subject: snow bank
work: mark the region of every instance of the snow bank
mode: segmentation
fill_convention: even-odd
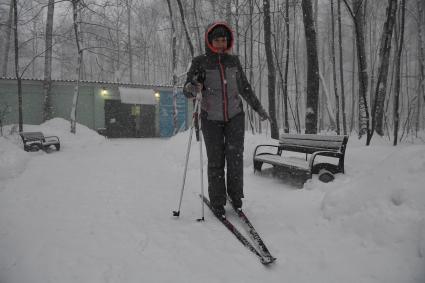
[[[41,156],[47,153],[42,151],[32,152],[24,152],[22,141],[17,131],[16,125],[6,125],[3,129],[4,136],[0,137],[0,189],[8,179],[14,178],[24,171],[28,162],[35,156]],[[80,148],[84,148],[103,144],[107,140],[103,136],[83,125],[77,123],[77,133],[75,134],[70,133],[70,122],[61,118],[53,118],[40,125],[23,125],[23,130],[28,132],[31,131],[41,131],[46,136],[58,136],[61,144],[61,151],[67,151],[71,148],[77,149]]]
[[[17,143],[8,139],[11,137],[0,137],[0,192],[2,187],[8,179],[13,178],[17,176],[22,173],[30,157],[23,150],[19,150]]]
[[[414,257],[424,258],[425,254],[425,194],[424,190],[425,176],[425,147],[421,145],[402,145],[397,147],[387,146],[353,147],[349,150],[348,159],[349,168],[346,175],[338,178],[327,186],[321,205],[322,214],[325,219],[342,227],[348,234],[357,236],[368,247],[374,249],[381,249],[386,248],[399,251],[400,257],[410,262]]]
[[[47,135],[57,135],[61,140],[61,151],[48,154],[42,152],[25,152],[17,133],[0,138],[0,263],[0,282],[76,282],[144,282],[310,282],[423,283],[425,276],[425,175],[425,145],[404,143],[394,148],[384,139],[374,139],[371,146],[364,146],[364,141],[351,136],[346,155],[346,174],[337,174],[333,182],[322,184],[315,175],[300,189],[286,181],[252,173],[252,154],[257,144],[277,144],[267,134],[256,135],[246,132],[244,162],[245,194],[244,209],[267,244],[270,250],[278,259],[274,266],[265,269],[206,209],[206,221],[201,223],[194,221],[200,216],[199,185],[199,144],[193,139],[181,216],[178,221],[170,215],[177,207],[189,131],[164,139],[114,139],[108,140],[82,125],[77,125],[77,135],[69,134],[69,121],[57,118],[40,125],[24,125],[25,131],[42,131]],[[206,153],[204,148],[204,181],[206,186]],[[236,216],[229,212],[229,219],[237,223]]]
[[[55,135],[59,137],[61,142],[61,150],[64,148],[66,151],[67,147],[74,148],[85,148],[89,146],[94,146],[99,145],[105,142],[106,140],[104,136],[100,135],[95,131],[81,124],[77,123],[76,128],[76,134],[72,134],[70,131],[70,122],[64,119],[60,118],[56,118],[49,120],[39,126],[30,126],[24,131],[28,131],[28,129],[39,130],[43,131],[44,135]]]
[[[413,210],[420,212],[425,212],[425,196],[422,185],[425,180],[425,147],[413,145],[411,146],[400,146],[399,148],[389,147],[366,147],[354,149],[348,156],[348,167],[346,176],[329,185],[330,189],[325,196],[322,205],[324,216],[329,219],[351,215],[370,209],[389,208],[392,210],[406,206]],[[353,166],[352,161],[356,162],[357,166]]]

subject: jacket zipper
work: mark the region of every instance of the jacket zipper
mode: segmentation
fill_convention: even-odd
[[[226,123],[228,120],[228,106],[227,87],[227,82],[224,75],[224,68],[221,62],[221,56],[219,53],[218,56],[220,71],[222,87],[223,103],[223,119]]]

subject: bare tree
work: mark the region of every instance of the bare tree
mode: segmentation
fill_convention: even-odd
[[[190,52],[192,59],[194,56],[194,49],[189,33],[186,23],[185,18],[184,12],[181,0],[176,0],[178,5],[181,18],[187,42],[189,47]]]
[[[269,113],[271,120],[271,137],[277,139],[278,139],[279,135],[278,124],[277,126],[276,115],[275,90],[276,73],[275,68],[273,61],[273,57],[271,33],[270,5],[269,0],[263,0],[264,24],[264,30],[265,48],[268,70],[268,93],[269,109]]]
[[[285,0],[285,16],[286,42],[286,50],[285,69],[283,83],[283,88],[284,110],[284,131],[285,133],[289,133],[288,109],[288,79],[290,52],[290,32],[289,11],[289,0]],[[297,121],[295,118],[294,121],[297,125]]]
[[[80,0],[71,0],[72,5],[73,17],[73,26],[78,55],[77,60],[77,66],[76,70],[77,76],[77,81],[74,90],[73,100],[72,105],[70,117],[71,129],[71,133],[76,133],[77,110],[78,102],[80,87],[81,73],[83,57],[83,50],[81,44],[80,33],[80,29],[78,21],[78,13],[80,9]]]
[[[331,16],[331,59],[332,63],[334,92],[335,97],[336,115],[335,124],[336,122],[336,129],[338,136],[340,133],[340,119],[339,121],[340,113],[340,107],[338,90],[337,83],[336,63],[335,48],[335,30],[334,9],[334,5],[333,0],[330,0]]]
[[[319,75],[318,59],[317,52],[316,33],[313,16],[312,4],[311,0],[302,0],[301,5],[302,5],[304,26],[306,42],[307,60],[307,100],[306,104],[305,133],[309,134],[313,134],[317,133],[317,125],[318,103]]]
[[[260,104],[262,101],[262,88],[263,74],[263,70],[265,66],[265,64],[260,63],[264,61],[263,54],[261,51],[261,45],[262,45],[260,41],[261,37],[261,32],[262,30],[261,25],[261,21],[258,21],[258,37],[256,38],[260,39],[257,41],[257,59],[259,63],[259,74],[258,85],[259,85],[258,89],[258,93]],[[258,131],[261,135],[262,131],[262,124],[260,123],[258,123]]]
[[[131,36],[131,19],[132,1],[130,0],[126,0],[127,16],[127,37],[129,64],[129,74],[130,82],[133,82],[133,52]]]
[[[363,0],[353,0],[353,8],[347,2],[347,0],[343,0],[353,20],[355,29],[356,47],[357,53],[358,69],[359,91],[359,103],[358,101],[359,109],[359,138],[365,134],[367,135],[367,140],[370,140],[371,135],[370,126],[370,120],[367,99],[368,79],[367,66],[365,45],[364,24],[365,18],[364,20]]]
[[[23,121],[22,100],[22,79],[20,74],[19,73],[19,50],[18,29],[18,8],[17,1],[19,0],[13,0],[13,10],[14,14],[13,19],[14,43],[15,59],[15,73],[17,81],[18,93],[18,108],[19,132],[23,132]]]
[[[2,59],[2,69],[1,67],[2,72],[2,76],[5,77],[7,76],[8,61],[9,57],[9,52],[11,40],[12,23],[13,19],[13,14],[14,0],[10,0],[9,10],[9,14],[8,19],[5,26],[6,32],[6,36],[4,39],[4,46]]]
[[[384,104],[386,93],[387,79],[389,66],[389,62],[391,47],[391,40],[396,16],[397,8],[397,0],[388,0],[387,16],[386,20],[382,34],[380,45],[380,49],[379,53],[380,63],[378,71],[378,79],[376,87],[375,96],[372,113],[373,116],[371,133],[368,138],[367,144],[369,144],[375,129],[378,134],[382,136],[384,135],[383,128],[383,122]]]
[[[231,24],[231,19],[232,15],[231,6],[232,2],[229,0],[230,1],[226,1],[226,21],[230,26]]]
[[[345,101],[344,80],[344,76],[343,61],[344,55],[343,57],[342,39],[342,35],[341,14],[341,0],[337,0],[338,2],[337,6],[338,20],[338,27],[339,49],[340,77],[341,99],[341,106],[342,114],[343,134],[346,135],[347,133],[346,113],[345,110]]]
[[[425,44],[423,36],[423,29],[425,24],[424,13],[424,8],[425,6],[421,0],[417,0],[418,15],[417,28],[417,34],[418,56],[419,69],[418,90],[417,112],[416,123],[416,133],[419,129],[420,125],[420,117],[421,101],[425,101],[425,48]],[[421,98],[422,95],[422,100]]]
[[[45,47],[46,48],[44,68],[44,74],[43,89],[44,93],[43,114],[43,122],[52,118],[52,110],[51,93],[52,81],[51,83],[52,76],[51,78],[52,70],[52,55],[53,29],[54,7],[55,5],[54,0],[49,0],[48,5],[47,17],[46,22]]]
[[[355,125],[355,117],[356,109],[355,111],[356,104],[359,105],[356,102],[356,97],[355,93],[356,93],[355,87],[356,87],[355,83],[356,65],[356,51],[355,53],[356,47],[355,32],[355,28],[353,28],[352,45],[352,66],[351,87],[351,103],[350,124],[350,132],[351,134],[354,129]]]
[[[167,3],[169,11],[171,27],[172,37],[172,63],[173,81],[172,79],[173,87],[173,117],[174,129],[174,133],[176,133],[178,129],[177,122],[177,103],[176,99],[177,91],[177,43],[176,32],[173,15],[172,8],[170,0],[167,0]]]
[[[236,41],[235,39],[236,45],[236,55],[239,55],[240,53],[240,44],[239,40],[240,36],[239,27],[239,0],[235,0],[235,31]]]
[[[197,37],[198,43],[198,48],[199,54],[201,54],[203,53],[202,46],[202,39],[199,25],[198,16],[197,5],[196,7],[197,0],[193,0],[193,11],[196,28]]]
[[[1,104],[0,105],[0,136],[3,136],[3,123],[5,119],[6,115],[10,113],[11,109],[10,105],[7,103],[3,103]]]
[[[330,95],[327,85],[322,73],[320,72],[319,71],[320,81],[322,85],[323,93],[323,103],[326,107],[328,113],[329,121],[331,129],[335,129],[336,127],[336,120],[335,115],[333,112],[331,104]]]
[[[297,61],[298,63],[297,57],[298,59],[298,45],[299,37],[297,33],[298,30],[297,25],[297,20],[296,5],[293,5],[293,17],[294,21],[293,28],[293,49],[292,47],[293,55],[294,79],[295,87],[295,105],[296,125],[297,133],[301,133],[301,123],[300,119],[299,102],[300,94],[298,84],[299,86],[298,80]]]
[[[393,146],[397,145],[398,136],[399,122],[399,105],[400,85],[401,79],[400,75],[401,63],[401,57],[403,49],[404,38],[405,16],[405,0],[401,0],[400,7],[401,18],[400,23],[400,36],[399,36],[396,28],[396,35],[397,43],[396,50],[397,54],[395,60],[396,69],[395,76],[395,82],[394,109],[393,107],[394,115],[394,135]]]

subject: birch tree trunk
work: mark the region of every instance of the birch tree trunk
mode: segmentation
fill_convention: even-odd
[[[49,120],[49,119],[53,118],[51,96],[51,89],[52,81],[51,83],[52,63],[52,48],[53,29],[54,7],[55,5],[54,0],[49,0],[48,5],[47,17],[46,22],[45,48],[46,52],[45,53],[44,75],[43,88],[44,94],[43,121]]]
[[[340,123],[339,118],[340,114],[339,97],[337,83],[336,65],[335,46],[335,30],[334,9],[334,5],[333,0],[330,0],[331,16],[331,59],[332,63],[334,92],[335,98],[336,117],[335,121],[336,125],[336,131],[339,136],[340,133]],[[329,99],[327,104],[329,104]]]
[[[336,128],[336,120],[335,115],[333,112],[330,101],[330,94],[324,78],[322,73],[320,72],[319,71],[320,80],[322,84],[323,93],[323,97],[326,98],[324,102],[324,105],[326,105],[326,107],[328,114],[331,130]]]
[[[378,70],[378,78],[375,93],[375,101],[373,105],[372,116],[373,116],[371,133],[367,143],[369,144],[373,134],[375,130],[380,136],[384,136],[383,127],[383,121],[384,105],[387,88],[387,81],[389,65],[389,61],[391,48],[391,42],[396,15],[397,9],[397,0],[388,0],[387,17],[382,34],[381,38],[379,56],[380,60],[380,64]]]
[[[276,60],[276,65],[279,76],[278,80],[278,84],[279,86],[279,83],[283,93],[283,99],[286,105],[286,109],[283,109],[285,116],[283,123],[285,133],[289,133],[288,121],[287,104],[287,97],[285,94],[285,80],[283,72],[279,62],[278,53],[277,41],[278,41],[274,35],[273,34],[275,48],[275,52],[274,52]],[[280,102],[278,102],[279,106]],[[279,91],[278,94],[279,96]],[[286,96],[286,101],[285,99]]]
[[[201,54],[203,53],[202,46],[202,39],[199,24],[197,13],[198,15],[198,13],[196,4],[197,0],[193,0],[193,9],[194,17],[195,21],[196,29],[198,44],[198,48],[199,54]]]
[[[258,21],[258,37],[256,38],[260,39],[257,41],[257,56],[259,64],[259,86],[258,97],[261,104],[262,101],[262,89],[263,69],[263,65],[260,63],[264,61],[263,60],[261,49],[261,45],[260,41],[261,37],[261,21]],[[260,121],[258,124],[258,131],[261,135],[262,131],[262,124]]]
[[[342,114],[343,134],[346,135],[347,133],[347,125],[346,118],[345,101],[344,80],[343,59],[342,36],[341,12],[341,0],[337,0],[338,2],[337,6],[338,12],[337,10],[338,16],[338,27],[339,49],[340,77],[341,99],[341,106]]]
[[[318,107],[319,73],[316,37],[316,32],[314,24],[312,5],[311,0],[302,0],[301,4],[302,6],[305,35],[307,54],[307,99],[306,103],[305,134],[317,134],[317,119]]]
[[[189,33],[186,23],[185,18],[183,7],[181,1],[182,0],[176,0],[178,5],[181,18],[187,42],[189,47],[190,52],[192,59],[194,56],[194,49]]]
[[[290,43],[290,33],[289,12],[289,0],[285,0],[285,17],[286,39],[286,54],[285,67],[283,83],[283,89],[284,111],[284,131],[285,133],[289,133],[288,109],[288,77],[289,65]],[[294,122],[297,123],[296,119]],[[295,127],[298,129],[298,126]]]
[[[18,94],[18,112],[19,128],[19,132],[23,132],[23,121],[22,100],[22,86],[21,77],[19,73],[19,50],[18,29],[18,22],[17,1],[19,0],[13,0],[13,10],[14,14],[13,19],[14,43],[15,55],[15,75],[17,80]]]
[[[326,101],[324,92],[323,87],[319,87],[324,84],[320,84],[319,86],[318,111],[318,130],[319,132],[325,128],[325,105]],[[322,47],[320,51],[321,53],[321,64],[319,68],[322,72],[327,72],[326,68],[326,64],[328,60],[326,56],[325,48],[326,44],[326,40],[325,36],[323,36],[322,41]],[[330,126],[333,131],[335,128],[335,124],[334,124]]]
[[[3,77],[7,77],[7,70],[8,66],[9,52],[11,40],[11,34],[13,21],[14,9],[14,0],[10,0],[9,10],[9,14],[8,19],[5,26],[6,30],[6,36],[4,40],[4,47],[3,51],[4,51],[2,58],[3,58],[2,63],[2,68],[1,66],[2,73],[1,73]]]
[[[121,45],[120,43],[121,39],[120,26],[121,20],[121,15],[119,10],[120,4],[119,0],[116,0],[117,18],[115,22],[116,45],[116,55],[114,59],[111,64],[113,69],[113,77],[114,75],[113,81],[117,82],[121,81]],[[78,2],[80,0],[70,0],[72,1],[76,1]],[[79,39],[76,40],[79,41]],[[75,25],[74,28],[75,30]]]
[[[425,101],[425,52],[424,47],[425,49],[425,44],[423,36],[423,25],[425,25],[424,13],[423,9],[425,5],[423,4],[422,0],[417,0],[418,15],[417,30],[417,39],[419,59],[419,68],[418,91],[418,108],[416,120],[416,131],[418,131],[420,126],[420,119],[421,101]],[[421,98],[422,95],[422,100]]]
[[[230,26],[232,25],[231,22],[232,11],[231,10],[231,1],[227,1],[226,4],[226,21]]]
[[[254,7],[253,0],[249,0],[249,32],[250,36],[249,61],[249,81],[252,86],[253,84],[254,77],[253,68],[253,64],[254,58],[253,60],[254,44],[253,19]],[[251,126],[252,133],[255,134],[255,118],[254,116],[252,107],[247,104],[248,108],[248,114]],[[226,7],[230,8],[230,5]]]
[[[356,62],[356,54],[355,50],[356,50],[355,29],[353,29],[352,44],[352,52],[353,56],[352,57],[352,72],[351,83],[352,81],[351,92],[352,96],[351,97],[351,104],[350,125],[350,133],[354,130],[355,124],[355,115],[356,111],[355,108],[356,104],[355,85]]]
[[[401,57],[403,49],[404,37],[405,15],[405,0],[401,0],[400,7],[401,18],[400,27],[400,36],[399,41],[396,47],[397,48],[396,63],[395,61],[396,68],[395,79],[394,102],[394,136],[393,145],[396,146],[398,138],[399,120],[399,102],[400,88],[401,76],[400,72],[401,66]]]
[[[296,8],[294,4],[293,11],[294,15],[293,16],[294,20],[293,39],[293,49],[292,47],[293,55],[294,76],[295,90],[295,107],[297,126],[297,133],[301,133],[301,124],[299,107],[299,100],[300,96],[298,84],[298,73],[297,69],[298,55],[298,41],[299,39],[297,31],[298,31],[297,24]]]
[[[347,0],[343,0],[354,22],[355,29],[356,45],[358,65],[359,94],[359,99],[358,103],[359,111],[359,138],[365,134],[367,135],[367,140],[370,141],[371,134],[370,127],[370,120],[367,100],[368,80],[367,66],[366,55],[364,29],[364,11],[362,6],[363,0],[353,0],[353,9],[348,5]],[[370,144],[367,142],[368,146]]]
[[[271,34],[270,4],[268,0],[263,0],[264,20],[264,30],[265,48],[268,70],[268,85],[269,113],[271,120],[271,137],[275,139],[279,139],[279,132],[276,117],[275,89],[276,74],[275,67],[273,62],[273,58]]]
[[[126,2],[127,10],[127,32],[128,46],[129,66],[129,77],[131,84],[133,81],[133,54],[131,36],[131,8],[132,4],[131,0],[127,0]]]
[[[170,16],[170,20],[172,29],[172,66],[173,78],[172,82],[173,86],[173,116],[174,134],[176,134],[178,130],[177,119],[178,112],[177,111],[177,102],[176,100],[177,92],[177,43],[176,32],[173,15],[172,10],[172,8],[170,0],[167,0],[168,7]]]
[[[81,75],[81,68],[83,57],[83,51],[81,47],[80,39],[80,35],[78,21],[78,12],[80,0],[71,0],[73,11],[73,26],[78,54],[76,74],[77,72],[77,81],[74,90],[73,100],[70,117],[71,133],[76,134],[77,109],[79,94],[79,90]]]

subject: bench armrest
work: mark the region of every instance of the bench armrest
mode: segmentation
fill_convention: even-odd
[[[59,143],[59,137],[57,136],[48,136],[44,137],[45,140],[50,139],[54,139],[58,141]]]
[[[317,151],[312,154],[309,161],[309,168],[312,169],[314,164],[314,160],[318,155],[323,156],[339,158],[340,159],[339,164],[340,167],[341,165],[341,158],[345,157],[344,156],[343,153],[339,152],[325,151]],[[342,172],[344,171],[343,168],[343,160],[342,163]]]
[[[276,154],[280,155],[279,151],[279,147],[280,146],[276,145],[263,144],[261,145],[256,146],[255,150],[254,151],[254,155],[253,153],[254,159],[256,155],[257,157],[257,152],[260,147],[276,147],[278,150]],[[263,153],[265,154],[273,154],[271,153]],[[261,155],[262,153],[258,154]]]

